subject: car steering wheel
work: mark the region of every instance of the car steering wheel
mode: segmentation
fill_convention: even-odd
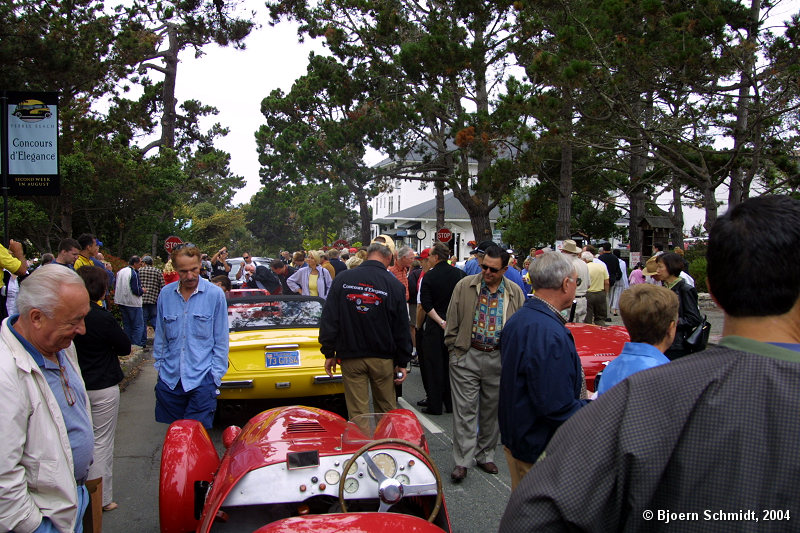
[[[386,512],[394,505],[400,502],[404,496],[414,495],[435,488],[437,492],[435,504],[427,520],[432,523],[441,508],[443,489],[441,476],[436,466],[427,452],[415,444],[400,439],[386,438],[368,443],[352,455],[350,459],[344,464],[343,475],[339,488],[339,501],[343,512],[348,513],[344,497],[344,480],[348,472],[357,459],[363,455],[368,467],[377,480],[378,484],[378,495],[380,503],[378,512]],[[388,444],[399,445],[412,449],[420,455],[431,469],[435,477],[435,483],[415,485],[403,485],[398,480],[385,476],[378,466],[366,452],[375,447]]]

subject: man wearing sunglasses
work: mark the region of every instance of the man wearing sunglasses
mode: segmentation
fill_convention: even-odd
[[[503,276],[508,268],[509,253],[493,243],[480,243],[483,254],[480,273],[463,278],[455,287],[446,315],[444,344],[448,347],[454,430],[453,458],[455,465],[450,478],[458,484],[466,477],[468,467],[475,461],[478,467],[490,474],[498,474],[498,469],[494,462],[494,454],[499,438],[497,414],[501,368],[499,345],[500,333],[505,323],[524,303],[525,297],[519,286]]]
[[[241,280],[244,274],[243,285],[247,285],[251,281],[252,277],[249,270],[245,268],[249,265],[253,265],[254,266],[251,254],[248,252],[244,252],[242,255],[243,262],[240,267],[236,274],[236,279]]]

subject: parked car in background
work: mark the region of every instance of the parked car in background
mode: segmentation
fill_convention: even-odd
[[[273,400],[281,405],[294,404],[301,400],[305,403],[325,403],[329,407],[334,403],[344,405],[342,375],[327,376],[324,367],[325,360],[318,341],[320,319],[324,300],[317,297],[294,295],[270,295],[259,289],[233,289],[228,297],[229,345],[229,367],[220,384],[220,412],[224,415],[227,410],[240,411],[247,400]]]
[[[242,279],[237,280],[236,277],[240,269],[243,267],[244,261],[242,257],[235,257],[227,260],[231,265],[231,269],[228,275],[232,285],[234,288],[238,288],[242,286]],[[273,258],[261,257],[252,257],[254,263],[258,266],[265,266],[268,268]]]
[[[591,324],[577,323],[567,323],[567,327],[572,333],[585,376],[587,388],[590,392],[596,391],[596,376],[603,371],[606,365],[620,354],[625,343],[631,340],[627,331],[623,326],[614,325],[610,326],[599,326]]]

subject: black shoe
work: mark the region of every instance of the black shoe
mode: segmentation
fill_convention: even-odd
[[[435,412],[431,411],[428,407],[425,407],[420,410],[421,413],[431,415],[441,415],[442,413],[441,411],[437,412]]]
[[[452,407],[445,407],[444,410],[445,413],[450,414],[453,412]]]
[[[613,321],[612,320],[611,318],[605,318],[605,320],[604,318],[605,322],[609,323]]]
[[[417,402],[417,406],[424,407],[426,407],[428,404],[427,398],[426,398]]]

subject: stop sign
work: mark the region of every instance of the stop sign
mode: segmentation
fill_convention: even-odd
[[[443,242],[449,242],[452,238],[452,233],[450,229],[446,228],[440,228],[436,233],[436,237],[438,241]]]
[[[169,236],[165,241],[165,250],[170,253],[179,245],[184,243],[179,237],[175,236]]]

